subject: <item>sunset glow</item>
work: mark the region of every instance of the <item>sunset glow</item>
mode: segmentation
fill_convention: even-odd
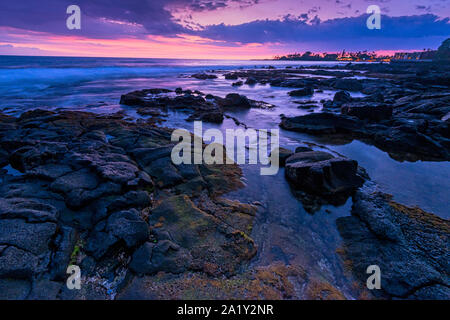
[[[366,50],[383,52],[408,51],[437,46],[450,32],[449,7],[447,3],[435,3],[427,7],[405,2],[388,2],[381,8],[383,17],[381,30],[371,32],[365,27],[367,2],[362,0],[334,1],[311,1],[273,0],[257,1],[247,0],[215,2],[176,0],[167,0],[156,3],[151,1],[139,1],[133,6],[118,0],[112,1],[110,9],[100,8],[87,1],[79,1],[82,22],[80,30],[68,30],[65,24],[68,16],[64,10],[69,2],[48,0],[50,5],[44,10],[31,1],[19,9],[7,3],[0,4],[0,54],[24,55],[87,56],[176,58],[217,59],[252,59],[267,58],[291,52],[338,52],[344,50]]]

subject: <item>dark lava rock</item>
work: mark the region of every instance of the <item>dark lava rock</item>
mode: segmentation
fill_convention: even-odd
[[[27,223],[21,219],[2,219],[0,222],[0,242],[2,245],[13,246],[16,248],[29,252],[37,256],[47,252],[49,248],[51,238],[52,238],[56,231],[56,225],[53,223]]]
[[[236,80],[238,79],[238,75],[233,73],[227,73],[229,74],[225,74],[225,79],[230,80]]]
[[[338,194],[350,194],[358,188],[364,183],[364,179],[358,175],[358,164],[356,161],[341,157],[335,157],[328,153],[320,151],[305,151],[307,152],[296,153],[286,159],[285,172],[286,177],[291,183],[295,187],[311,193],[327,197]]]
[[[210,112],[201,112],[192,114],[187,120],[188,121],[203,121],[213,123],[222,123],[224,118],[224,116],[223,112],[217,111],[214,111]]]
[[[251,105],[249,100],[245,96],[234,93],[229,93],[231,94],[227,94],[225,98],[218,101],[220,102],[218,102],[224,109],[231,108],[251,108]]]
[[[108,218],[106,225],[105,231],[108,232],[118,239],[123,240],[128,247],[133,247],[149,238],[149,232],[147,223],[143,220],[138,211],[134,209],[131,209],[127,211],[122,211],[114,213]]]
[[[192,121],[198,120],[215,123],[222,123],[224,118],[223,110],[241,108],[273,108],[273,105],[260,101],[251,100],[244,96],[234,93],[230,93],[224,98],[207,94],[204,99],[204,94],[200,92],[187,93],[187,90],[182,92],[185,94],[173,95],[170,90],[158,89],[145,89],[147,90],[135,91],[121,96],[121,103],[132,106],[137,107],[137,112],[142,115],[149,115],[159,121],[159,116],[168,116],[163,114],[159,110],[167,112],[168,108],[190,114],[187,120]],[[27,147],[27,149],[17,155],[17,159],[18,166],[24,166],[20,162],[20,155],[23,153],[36,152],[28,150],[33,147]],[[55,149],[55,156],[65,151],[63,150],[59,151]]]
[[[378,191],[374,185],[367,185],[355,194],[353,203],[352,216],[337,218],[338,228],[344,240],[343,252],[344,258],[351,261],[351,270],[355,276],[365,283],[368,276],[366,272],[367,266],[376,265],[380,267],[381,275],[381,290],[371,290],[376,295],[386,298],[429,299],[446,299],[450,298],[448,251],[450,243],[450,222],[418,208],[410,208],[393,201],[391,196]]]
[[[343,133],[357,131],[360,127],[358,119],[348,116],[331,113],[313,113],[307,115],[290,118],[284,117],[280,125],[283,129],[294,131],[316,134]]]
[[[201,93],[190,93],[179,88],[178,87],[177,96],[171,96],[167,94],[171,91],[159,91],[163,89],[151,89],[136,91],[121,96],[121,103],[127,105],[139,107],[137,112],[142,115],[150,115],[156,117],[163,115],[158,110],[164,111],[168,109],[173,109],[183,111],[190,113],[188,121],[199,120],[208,122],[221,123],[223,120],[222,108],[217,105],[214,101],[215,97],[210,95],[206,96],[207,100],[203,97]]]
[[[333,102],[336,103],[344,103],[351,102],[352,100],[352,98],[350,94],[346,91],[339,91],[334,95]]]
[[[22,172],[14,176],[4,169],[0,182],[0,297],[7,299],[112,299],[135,273],[180,272],[209,270],[210,274],[225,275],[236,273],[243,262],[248,262],[257,251],[253,241],[245,232],[250,231],[254,215],[248,215],[241,205],[223,215],[220,221],[211,211],[207,213],[197,208],[203,203],[194,204],[188,195],[177,195],[181,192],[197,197],[202,194],[202,200],[211,206],[222,205],[222,201],[216,200],[221,194],[235,190],[242,186],[240,168],[236,165],[173,165],[170,157],[173,146],[170,129],[157,127],[150,123],[125,121],[122,114],[100,115],[85,112],[32,110],[17,118],[0,116],[0,145],[5,155],[6,165],[19,168]],[[143,245],[153,242],[151,271],[128,266]],[[65,283],[69,264],[82,266],[82,290],[67,290]],[[157,89],[141,92],[136,96],[167,95],[167,91]],[[167,218],[161,229],[160,219],[152,220],[159,214],[161,219]],[[183,204],[177,201],[171,202],[172,197],[181,197]],[[170,203],[175,204],[172,212],[165,209]],[[178,215],[183,221],[169,219]],[[192,239],[188,244],[183,239]]]
[[[374,121],[378,121],[390,119],[392,116],[393,110],[391,106],[383,105],[374,105],[372,106],[352,104],[353,105],[345,105],[341,107],[341,113],[347,115],[354,116],[360,119],[366,119]]]
[[[22,300],[26,299],[29,294],[31,290],[31,284],[28,280],[10,279],[0,279],[0,300]]]
[[[129,266],[132,271],[139,274],[151,273],[155,271],[155,269],[151,263],[152,253],[154,247],[154,243],[146,242],[135,251],[133,255],[132,260]]]
[[[426,160],[443,160],[450,159],[449,125],[448,121],[404,118],[404,114],[399,114],[388,120],[377,120],[390,114],[388,107],[372,114],[361,108],[361,117],[369,117],[378,121],[377,123],[369,122],[350,115],[330,113],[316,113],[289,118],[283,116],[280,126],[284,129],[317,135],[329,139],[334,138],[350,140],[357,139],[370,143],[387,152],[395,159],[402,160],[416,161],[421,159]]]
[[[99,180],[95,173],[92,172],[88,169],[80,169],[82,170],[72,172],[64,176],[58,178],[52,183],[51,187],[52,191],[61,193],[68,194],[75,189],[95,189],[99,183]]]
[[[243,82],[242,81],[238,81],[233,83],[232,82],[232,86],[238,87],[243,85]]]
[[[109,218],[106,223],[99,223],[89,239],[86,251],[98,260],[104,256],[112,247],[122,242],[129,248],[133,248],[139,244],[145,242],[149,236],[148,226],[135,209],[113,213]]]
[[[184,272],[192,259],[186,251],[181,249],[178,245],[168,240],[162,240],[155,244],[147,242],[134,253],[130,267],[135,272],[139,274],[150,274],[161,271],[173,273],[175,274]]]
[[[249,77],[245,82],[245,84],[250,85],[254,85],[258,82],[257,81],[255,78],[251,77]]]
[[[0,258],[0,278],[23,279],[31,279],[33,275],[37,274],[43,269],[39,265],[39,258],[31,253],[24,250],[19,249],[13,246],[7,246],[7,248],[2,250]]]
[[[306,96],[310,96],[314,94],[314,89],[311,87],[305,87],[305,88],[297,90],[291,91],[288,93],[290,96],[299,97]]]
[[[256,252],[254,242],[242,232],[229,226],[213,215],[201,210],[185,195],[180,195],[165,199],[158,207],[154,209],[149,217],[149,224],[167,230],[176,246],[167,241],[160,245],[158,243],[152,250],[152,264],[163,265],[165,269],[176,270],[180,271],[189,264],[189,268],[205,268],[207,263],[215,266],[216,274],[234,274],[241,263],[250,260]]]
[[[212,74],[198,73],[199,74],[194,74],[190,76],[193,78],[195,78],[200,80],[215,79],[217,78],[217,76]]]
[[[170,92],[172,90],[155,88],[156,89],[148,89],[136,91],[131,92],[121,96],[120,103],[126,105],[143,105],[143,101],[144,102],[146,97],[150,95],[155,95],[166,94]]]

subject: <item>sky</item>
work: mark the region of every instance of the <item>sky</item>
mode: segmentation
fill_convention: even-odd
[[[310,51],[317,52],[331,52],[367,50],[387,53],[438,48],[441,42],[450,36],[450,0],[39,0],[1,0],[0,5],[0,55],[37,55],[115,57],[222,59],[239,59],[268,58],[289,53]],[[81,12],[81,29],[69,30],[65,23],[69,16],[66,12],[68,5],[77,5]],[[381,12],[381,29],[367,29],[366,22],[369,16],[366,12],[369,5],[379,5]]]

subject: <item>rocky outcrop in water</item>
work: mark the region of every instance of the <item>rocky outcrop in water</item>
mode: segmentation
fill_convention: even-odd
[[[374,185],[367,185],[355,194],[351,216],[339,218],[337,222],[338,229],[344,239],[343,256],[349,269],[364,283],[368,277],[366,270],[369,265],[378,265],[381,272],[381,290],[371,290],[376,296],[384,298],[428,299],[449,299],[450,295],[449,267],[448,254],[450,246],[450,222],[418,208],[407,207],[392,200],[391,196],[380,192]]]
[[[322,100],[324,113],[287,118],[283,117],[280,126],[284,129],[312,134],[328,140],[347,141],[358,139],[371,144],[389,153],[394,159],[412,161],[422,160],[445,161],[450,160],[450,86],[448,82],[449,66],[442,63],[424,63],[402,63],[355,65],[351,64],[337,68],[349,69],[355,76],[357,72],[364,72],[364,79],[312,79],[316,82],[311,85],[315,88],[340,90],[334,96],[333,100]],[[285,72],[279,71],[274,85],[290,87],[295,86],[304,87],[308,79],[284,79]],[[366,96],[360,97],[353,97],[346,91],[360,91]]]
[[[426,119],[412,115],[406,116],[396,113],[391,118],[392,107],[383,105],[375,106],[346,105],[342,107],[342,114],[328,112],[311,114],[290,118],[283,117],[280,125],[283,129],[311,134],[330,138],[337,136],[351,140],[359,139],[372,144],[389,153],[394,159],[415,161],[420,160],[450,160],[450,137],[449,120],[444,121],[430,118]]]
[[[289,95],[295,97],[312,96],[314,93],[314,89],[311,87],[306,87],[306,88],[295,90],[288,93]]]
[[[192,92],[188,90],[184,91],[179,87],[175,92],[167,89],[148,89],[131,92],[121,96],[120,103],[125,105],[137,107],[137,111],[140,115],[147,116],[149,115],[158,119],[163,116],[160,111],[174,110],[187,112],[189,114],[188,121],[200,120],[205,122],[222,123],[224,116],[224,112],[231,110],[257,108],[272,108],[276,106],[260,101],[256,101],[235,93],[230,93],[224,98],[208,94],[206,95],[200,92]]]
[[[285,161],[285,177],[289,181],[294,193],[301,202],[306,211],[313,213],[318,210],[324,204],[328,204],[341,205],[360,187],[368,177],[364,170],[358,166],[357,161],[340,156],[335,156],[327,152],[321,151],[315,151],[308,147],[303,146],[296,149],[296,152],[288,157]]]
[[[199,73],[191,75],[192,78],[195,78],[200,80],[215,79],[217,78],[217,76],[213,74]]]
[[[358,175],[358,163],[354,160],[349,159],[342,157],[335,157],[329,153],[321,151],[306,151],[297,153],[286,159],[285,174],[288,180],[297,188],[326,197],[337,196],[340,194],[350,194],[363,184],[364,179]]]

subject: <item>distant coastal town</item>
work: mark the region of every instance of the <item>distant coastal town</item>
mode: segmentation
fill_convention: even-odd
[[[298,53],[288,54],[284,56],[275,56],[273,60],[298,61],[337,61],[360,62],[379,62],[402,61],[422,61],[445,60],[450,60],[450,39],[446,39],[437,50],[425,49],[421,51],[411,52],[398,52],[393,55],[379,55],[374,52],[365,51],[351,52],[347,52],[344,50],[340,53],[312,53],[310,50],[303,53]]]

